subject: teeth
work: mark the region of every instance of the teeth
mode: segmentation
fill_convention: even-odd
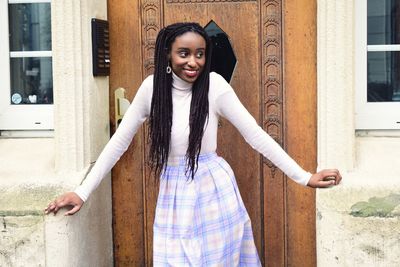
[[[187,73],[191,75],[195,75],[196,73],[196,71],[186,70]]]

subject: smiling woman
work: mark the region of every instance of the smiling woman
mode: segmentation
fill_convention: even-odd
[[[206,120],[209,116],[209,92],[211,57],[211,42],[205,31],[199,24],[193,23],[175,23],[163,29],[159,32],[156,42],[154,83],[150,114],[149,116],[150,126],[150,138],[152,141],[150,147],[150,163],[157,176],[159,174],[169,157],[174,155],[175,150],[173,145],[170,146],[174,137],[170,134],[178,124],[173,122],[173,117],[176,112],[173,112],[174,102],[175,101],[173,88],[177,86],[169,70],[171,64],[176,76],[191,84],[190,88],[186,88],[190,93],[186,102],[188,115],[180,122],[189,120],[187,125],[181,125],[185,131],[180,130],[180,134],[176,136],[175,140],[179,141],[175,147],[180,147],[179,152],[175,155],[186,155],[187,159],[188,167],[193,178],[197,163],[196,162],[202,146],[202,139],[204,132],[204,127]],[[186,130],[190,127],[190,134]]]
[[[119,127],[99,157],[96,163],[83,183],[73,192],[67,193],[50,203],[46,209],[47,213],[56,212],[62,207],[69,205],[75,206],[65,214],[73,214],[78,211],[89,196],[126,150],[137,131],[147,118],[150,123],[150,146],[149,161],[153,171],[160,176],[160,186],[154,223],[153,260],[154,266],[210,266],[214,265],[233,266],[261,266],[254,240],[250,218],[240,194],[233,171],[228,163],[221,157],[216,154],[218,123],[219,117],[224,117],[234,125],[249,144],[257,151],[270,160],[296,182],[305,186],[316,187],[326,187],[338,184],[341,179],[338,169],[324,170],[313,175],[303,169],[261,128],[239,100],[230,84],[220,75],[210,71],[211,59],[211,42],[203,28],[196,23],[176,23],[161,29],[157,37],[155,55],[155,73],[144,80]]]
[[[206,44],[204,39],[201,35],[192,32],[188,32],[178,37],[177,37],[171,48],[170,57],[171,65],[172,69],[176,75],[185,81],[192,83],[196,80],[203,70],[204,65],[206,60],[205,56]]]

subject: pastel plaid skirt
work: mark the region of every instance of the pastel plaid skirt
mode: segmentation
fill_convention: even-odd
[[[254,242],[250,219],[241,198],[232,169],[224,159],[213,153],[200,155],[198,169],[193,180],[187,177],[184,157],[174,159],[169,161],[168,165],[161,177],[159,194],[157,203],[155,220],[154,224],[153,259],[154,266],[261,266]]]

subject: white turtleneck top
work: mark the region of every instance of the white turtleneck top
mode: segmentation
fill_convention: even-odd
[[[311,173],[305,171],[261,128],[239,100],[231,86],[219,74],[212,72],[210,76],[209,99],[209,118],[202,141],[201,154],[215,152],[217,147],[218,117],[222,116],[231,122],[239,131],[248,143],[256,150],[271,161],[287,175],[299,184],[306,185],[311,177]],[[153,76],[151,75],[144,80],[118,128],[103,150],[94,166],[84,181],[75,191],[83,201],[87,200],[92,191],[98,186],[102,179],[111,169],[127,149],[133,137],[142,124],[149,117],[153,88]],[[185,156],[188,144],[190,106],[192,94],[192,84],[183,80],[173,73],[172,97],[173,101],[173,117],[171,133],[170,151],[169,157]]]

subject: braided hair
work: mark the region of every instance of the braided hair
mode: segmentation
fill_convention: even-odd
[[[169,154],[171,135],[173,105],[172,102],[172,73],[167,73],[166,70],[169,65],[169,54],[171,51],[171,47],[176,38],[187,32],[193,32],[202,36],[206,43],[206,61],[203,70],[192,86],[192,96],[190,108],[189,123],[190,130],[187,150],[185,156],[187,165],[186,172],[190,173],[192,180],[198,167],[198,162],[205,125],[208,119],[209,111],[208,93],[209,91],[209,77],[211,61],[211,41],[204,29],[198,23],[175,23],[160,30],[156,40],[155,55],[155,66],[153,86],[153,92],[149,122],[150,126],[149,133],[149,139],[151,143],[149,154],[149,162],[151,168],[158,176],[166,166]]]

